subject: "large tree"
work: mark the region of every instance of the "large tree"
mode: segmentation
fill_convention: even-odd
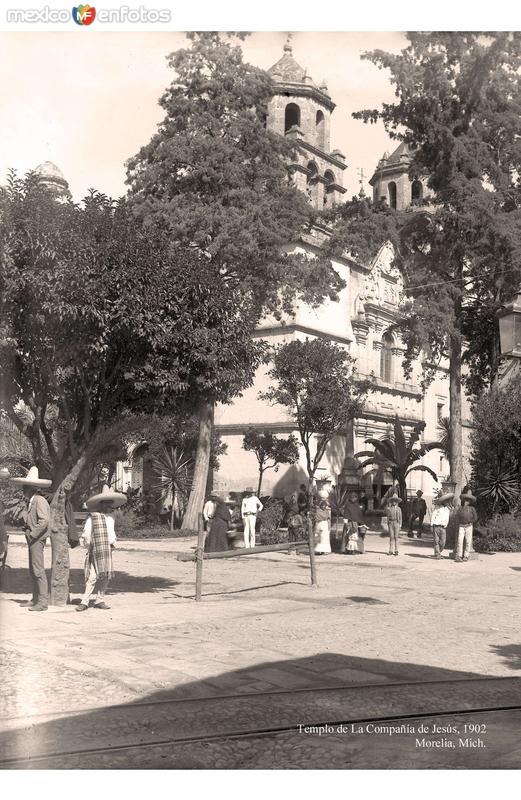
[[[451,473],[459,488],[462,479],[461,398],[462,377],[471,392],[478,392],[493,378],[498,362],[498,333],[495,312],[511,295],[521,276],[519,253],[521,226],[519,174],[521,165],[521,87],[518,74],[521,66],[521,35],[517,33],[408,33],[409,44],[399,55],[376,51],[364,55],[380,68],[388,69],[398,99],[377,110],[364,110],[353,115],[367,122],[382,120],[391,137],[407,142],[413,153],[410,176],[426,178],[432,202],[408,215],[392,215],[389,211],[373,210],[386,225],[385,233],[393,242],[405,276],[407,301],[404,305],[402,332],[407,346],[406,361],[409,366],[423,352],[425,384],[430,380],[443,356],[449,359]],[[364,220],[359,206],[352,211],[369,232],[366,239],[349,224],[340,237],[348,247],[350,238],[362,251],[373,230],[377,247],[385,232],[373,215]],[[461,370],[465,361],[469,369],[467,379]]]
[[[281,405],[288,410],[295,423],[305,454],[309,485],[311,486],[318,468],[333,437],[344,434],[350,422],[361,413],[368,386],[367,382],[357,380],[353,375],[354,361],[345,349],[328,341],[319,338],[303,341],[295,340],[280,346],[273,354],[273,364],[269,374],[273,381],[272,387],[260,395],[261,399]]]
[[[68,556],[65,520],[65,501],[88,462],[106,447],[105,434],[125,412],[167,413],[210,382],[217,398],[224,398],[252,379],[262,349],[249,337],[251,324],[243,307],[239,315],[235,286],[206,268],[208,261],[198,250],[172,243],[166,232],[153,225],[142,228],[124,202],[116,203],[94,192],[81,206],[59,201],[33,178],[21,181],[12,176],[0,197],[0,299],[1,305],[0,368],[2,408],[31,444],[35,463],[44,471],[50,464],[54,491],[51,507],[51,534],[53,545],[53,603],[64,603],[67,595]],[[217,294],[219,302],[209,302]]]
[[[312,211],[305,196],[290,185],[287,168],[294,145],[266,128],[266,117],[274,86],[267,73],[243,62],[241,48],[219,33],[189,33],[190,46],[172,53],[168,62],[175,72],[174,80],[159,101],[166,114],[152,140],[129,162],[128,175],[131,201],[139,218],[146,223],[161,224],[174,240],[195,247],[207,257],[207,266],[217,281],[211,304],[221,303],[217,285],[223,281],[237,293],[237,315],[247,315],[253,334],[257,321],[267,312],[289,311],[297,298],[317,304],[327,296],[335,299],[342,282],[328,260],[316,259],[312,265],[304,257],[286,254],[285,247],[298,239],[303,227],[312,222]],[[221,377],[216,369],[215,375],[193,387],[191,399],[200,416],[200,431],[193,486],[183,526],[194,528],[203,503],[208,471],[213,408],[216,401],[230,401],[237,392],[237,384],[226,393],[216,390]],[[250,366],[236,357],[233,367],[236,383],[245,387]]]

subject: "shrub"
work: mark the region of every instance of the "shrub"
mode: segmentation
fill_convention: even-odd
[[[267,498],[263,509],[259,515],[259,519],[262,533],[265,533],[277,531],[285,515],[285,505],[284,501],[276,498]]]
[[[478,552],[521,552],[521,515],[513,513],[506,513],[495,519],[490,520],[486,525],[479,526],[475,531],[474,542],[474,549]]]
[[[120,539],[136,540],[147,539],[172,539],[191,536],[196,537],[197,531],[189,529],[179,529],[171,532],[167,526],[144,526],[134,530],[125,531],[116,529],[117,534]]]
[[[269,530],[260,529],[261,531],[258,544],[263,545],[271,545],[288,542],[288,533],[287,529]]]
[[[144,519],[138,515],[136,511],[125,506],[116,510],[113,515],[115,520],[116,531],[120,532],[122,535],[139,529],[145,527]]]

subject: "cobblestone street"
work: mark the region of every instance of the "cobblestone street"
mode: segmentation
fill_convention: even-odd
[[[117,747],[168,740],[169,734],[199,736],[205,731],[223,735],[252,726],[251,730],[270,730],[307,721],[361,719],[519,706],[521,668],[520,611],[521,554],[483,555],[463,565],[431,559],[430,542],[402,538],[400,558],[388,559],[386,540],[374,533],[368,537],[366,555],[352,558],[335,555],[318,558],[319,588],[310,588],[308,557],[278,553],[204,562],[203,603],[194,603],[194,565],[177,561],[174,553],[192,548],[193,540],[118,543],[116,574],[108,595],[110,609],[77,614],[73,605],[32,615],[18,605],[27,595],[26,548],[13,537],[10,544],[11,592],[1,594],[3,682],[2,708],[3,728],[2,758],[6,761],[48,753],[88,749],[100,727],[98,716],[103,713],[103,729],[117,731]],[[496,747],[519,760],[519,752],[505,745],[516,725],[513,710],[503,724],[496,715],[488,751],[457,751],[457,766],[483,766]],[[356,744],[337,737],[328,766],[364,766],[365,758]],[[294,747],[305,749],[301,759],[319,762],[323,739],[308,737],[297,745],[293,733],[281,731],[289,767]],[[154,763],[166,766],[201,766],[192,747],[189,761],[182,757],[184,744],[163,746]],[[76,600],[82,588],[82,551],[71,551],[71,595]],[[431,754],[408,754],[404,766],[433,766]],[[132,766],[150,765],[151,749],[132,755]],[[83,766],[111,766],[110,756],[88,758]],[[254,766],[269,766],[267,742]],[[161,723],[161,708],[176,709],[174,716]],[[381,757],[387,759],[393,742],[382,742]],[[329,687],[343,687],[340,693],[323,694],[319,694]],[[119,754],[112,765],[130,766]],[[379,739],[369,747],[375,761]],[[182,704],[214,697],[212,703]],[[488,683],[478,678],[514,679]],[[82,766],[73,760],[55,766]],[[265,694],[257,705],[250,697]],[[282,766],[280,752],[272,766]]]

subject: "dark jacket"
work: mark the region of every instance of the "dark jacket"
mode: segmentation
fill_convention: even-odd
[[[26,516],[26,525],[27,537],[29,541],[34,542],[40,539],[45,540],[49,532],[50,514],[50,509],[49,504],[43,496],[35,493],[30,500]]]
[[[478,518],[476,510],[473,506],[467,505],[469,506],[462,506],[456,511],[455,518],[457,525],[464,526],[476,523]]]
[[[358,523],[362,523],[364,518],[363,510],[362,509],[357,502],[352,502],[348,501],[345,505],[343,510],[343,514],[344,518],[345,518]]]
[[[427,511],[426,501],[422,498],[415,497],[411,503],[411,511],[414,515],[421,516],[425,516]]]
[[[219,503],[215,509],[214,516],[211,521],[211,526],[205,542],[204,548],[205,552],[215,552],[224,551],[230,549],[227,534],[231,521],[231,514],[225,503]]]

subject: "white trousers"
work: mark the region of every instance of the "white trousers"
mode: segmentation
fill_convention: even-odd
[[[244,527],[244,547],[246,548],[255,547],[255,539],[256,519],[256,515],[252,514],[243,517]]]
[[[468,524],[470,525],[459,526],[456,551],[458,556],[465,558],[469,556],[469,553],[473,551],[473,524]]]
[[[108,578],[97,579],[97,574],[93,565],[91,563],[88,577],[86,581],[85,592],[81,600],[81,605],[88,605],[97,584],[97,600],[103,600],[109,582]]]

